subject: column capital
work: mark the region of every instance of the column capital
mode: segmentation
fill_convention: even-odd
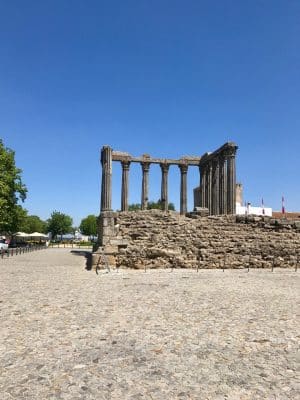
[[[178,164],[178,166],[181,172],[181,174],[186,174],[188,170],[188,164]]]
[[[145,172],[149,172],[150,166],[151,163],[147,161],[144,161],[140,163],[142,168],[142,171]]]
[[[123,160],[122,162],[121,160],[122,169],[125,170],[129,170],[130,165],[131,161],[127,160]]]
[[[225,163],[225,162],[227,158],[225,154],[221,153],[218,158],[218,160],[220,164]]]
[[[215,168],[217,168],[219,165],[219,157],[214,157],[216,158],[212,159],[211,164],[212,162],[212,167]]]
[[[236,146],[231,146],[224,149],[224,151],[220,154],[225,158],[230,158],[235,157],[237,150],[238,147]]]
[[[168,172],[169,168],[170,165],[166,163],[160,163],[160,165],[162,172]]]

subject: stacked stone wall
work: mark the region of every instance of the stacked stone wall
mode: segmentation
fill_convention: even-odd
[[[136,212],[123,212],[118,214],[119,235],[127,245],[120,246],[116,259],[116,267],[145,268],[165,268],[169,267],[180,268],[223,268],[225,262],[225,268],[246,268],[249,263],[250,268],[283,267],[296,266],[297,254],[300,250],[300,221],[281,221],[266,217],[222,216],[201,217],[194,215],[187,217],[174,212],[165,213],[158,210],[149,210]]]

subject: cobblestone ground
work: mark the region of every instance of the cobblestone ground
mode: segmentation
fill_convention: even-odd
[[[299,399],[299,368],[297,378],[299,331],[299,271],[287,270],[252,270],[248,273],[244,270],[202,270],[198,272],[187,270],[123,271],[107,273],[84,270],[85,259],[79,255],[72,254],[69,249],[50,249],[0,260],[0,391],[2,400],[21,399],[198,399]]]

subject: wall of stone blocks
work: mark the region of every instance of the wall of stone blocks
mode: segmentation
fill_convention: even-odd
[[[118,214],[119,234],[129,245],[120,247],[116,260],[117,267],[127,267],[139,269],[146,268],[223,268],[225,260],[225,268],[247,268],[250,262],[250,268],[271,268],[273,263],[275,267],[295,267],[297,253],[300,253],[300,221],[281,221],[264,217],[250,217],[229,215],[204,217],[194,216],[187,217],[175,212],[164,213],[158,210],[148,210],[136,212],[123,212]]]

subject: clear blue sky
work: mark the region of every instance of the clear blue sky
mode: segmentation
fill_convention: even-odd
[[[237,159],[237,179],[244,184],[244,199],[259,206],[262,196],[266,205],[278,210],[281,206],[281,195],[285,196],[287,210],[300,210],[300,192],[299,187],[300,155],[300,2],[296,0],[209,1],[145,0],[108,1],[46,0],[42,1],[2,0],[0,4],[0,136],[6,145],[16,151],[16,163],[23,171],[23,180],[28,188],[28,197],[24,205],[30,213],[45,219],[56,209],[72,216],[76,225],[85,215],[99,213],[101,172],[99,161],[100,149],[104,143],[137,156],[146,153],[159,157],[178,158],[182,155],[199,155],[214,150],[228,140],[236,142],[239,147]],[[141,168],[135,164],[130,173],[130,202],[140,202]],[[179,205],[179,171],[174,166],[170,171],[169,200]],[[160,170],[155,165],[150,172],[150,199],[157,200],[160,195]],[[120,167],[114,163],[113,188],[113,207],[120,208]],[[192,188],[199,183],[199,171],[192,169],[188,173],[189,189],[189,208],[192,208]]]

